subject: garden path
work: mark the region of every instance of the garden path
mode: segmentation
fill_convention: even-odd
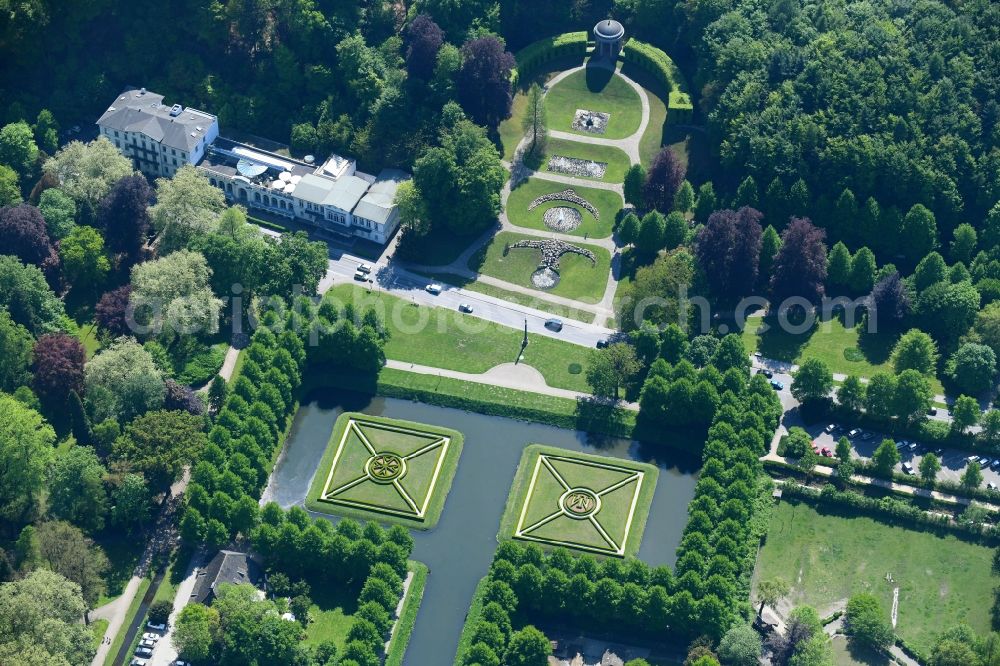
[[[593,394],[551,387],[546,384],[544,379],[536,369],[518,363],[517,367],[512,363],[498,365],[480,374],[461,372],[389,359],[386,363],[386,367],[427,375],[436,375],[476,383],[496,386],[574,400],[581,399],[594,399]],[[637,402],[619,402],[617,406],[636,411],[640,408]]]

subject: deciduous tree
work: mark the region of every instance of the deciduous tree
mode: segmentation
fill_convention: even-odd
[[[50,239],[59,240],[67,236],[75,226],[76,206],[73,199],[59,188],[53,187],[43,191],[40,197],[38,208],[44,219]]]
[[[826,249],[824,242],[825,232],[813,225],[807,218],[793,218],[781,237],[782,241],[781,247],[774,259],[771,281],[771,289],[774,299],[778,301],[794,296],[798,296],[812,302],[823,296],[826,276]]]
[[[946,373],[961,391],[973,395],[979,395],[990,388],[996,375],[997,357],[993,349],[986,345],[975,343],[966,343],[961,346],[948,361],[946,367]]]
[[[110,191],[113,184],[135,172],[131,162],[110,141],[102,136],[88,144],[76,141],[70,142],[45,163],[44,170],[57,178],[62,189],[78,203],[87,202],[94,210],[102,198]]]
[[[796,399],[803,402],[828,398],[833,388],[833,375],[826,363],[819,358],[809,358],[804,361],[795,373],[791,387],[791,392]]]
[[[912,369],[926,375],[933,375],[935,371],[938,357],[937,346],[929,335],[918,329],[911,329],[898,340],[892,352],[893,367],[897,375],[905,370]]]
[[[512,88],[510,78],[511,71],[515,66],[514,56],[506,49],[502,41],[494,36],[484,36],[469,40],[462,47],[462,64],[457,76],[459,100],[468,115],[478,124],[495,129],[502,120],[510,116],[512,97]]]
[[[5,463],[0,469],[0,517],[7,521],[16,522],[32,518],[45,483],[45,473],[52,458],[55,434],[52,428],[44,421],[39,413],[5,394],[0,394],[0,414],[5,415],[0,421],[0,459]]]
[[[107,194],[101,198],[97,210],[98,223],[104,232],[110,252],[123,255],[123,262],[126,267],[138,261],[151,226],[149,211],[149,206],[153,196],[153,191],[143,176],[137,174],[124,176],[109,186]]]
[[[673,209],[674,199],[685,177],[685,169],[669,146],[664,146],[654,158],[647,173],[643,189],[643,199],[646,205],[665,214]]]
[[[406,28],[406,66],[409,77],[425,82],[430,81],[433,76],[439,52],[444,42],[444,33],[428,14],[418,14]]]

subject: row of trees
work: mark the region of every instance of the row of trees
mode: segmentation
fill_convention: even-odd
[[[221,377],[214,380],[209,393],[218,410],[204,446],[193,459],[192,478],[186,493],[186,506],[180,527],[182,538],[191,543],[207,542],[211,547],[220,547],[236,534],[249,535],[258,520],[258,498],[265,483],[273,450],[281,441],[287,418],[296,405],[294,393],[300,382],[305,362],[305,350],[301,338],[289,331],[276,335],[263,326],[255,332],[251,344],[242,352],[248,356],[239,375],[230,388]]]

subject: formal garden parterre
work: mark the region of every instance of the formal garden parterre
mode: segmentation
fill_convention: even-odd
[[[339,417],[326,451],[313,479],[306,502],[307,508],[324,513],[339,513],[402,523],[422,529],[429,529],[437,522],[458,463],[463,443],[462,435],[456,431],[402,421],[346,412]]]
[[[638,552],[658,474],[656,466],[571,452],[541,445],[530,445],[524,451],[501,524],[501,537],[534,542],[550,548],[559,546],[596,554],[620,557]]]

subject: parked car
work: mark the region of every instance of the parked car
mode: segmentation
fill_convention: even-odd
[[[458,311],[465,313],[473,313],[473,307],[469,304],[465,303],[461,303],[458,307]]]
[[[556,318],[552,318],[547,320],[544,325],[547,328],[555,332],[559,332],[563,329],[563,324],[561,320]]]
[[[433,283],[426,286],[425,289],[427,292],[433,295],[438,295],[441,293],[442,289],[441,285]]]
[[[180,660],[176,660],[173,664],[172,666],[191,666],[191,663],[189,662],[184,661]]]
[[[161,638],[160,634],[151,632],[147,632],[142,635],[142,640],[149,640],[155,642]]]
[[[605,348],[609,346],[609,341],[605,339],[602,339],[597,341],[596,346],[597,349],[601,349]]]
[[[932,408],[927,411],[927,415],[932,416],[936,416],[937,414],[937,410],[936,408]]]
[[[971,463],[975,462],[978,463],[980,459],[979,456],[975,455],[971,455],[966,458],[966,463]]]
[[[151,649],[155,647],[156,643],[154,641],[147,639],[141,639],[138,646]]]
[[[353,278],[356,281],[366,282],[368,279],[368,275],[359,270],[354,273]]]
[[[861,435],[861,439],[865,441],[872,439],[874,436],[874,434],[870,432],[865,432]]]
[[[914,475],[914,468],[910,463],[906,462],[902,464],[902,470],[905,474],[910,475]]]
[[[828,433],[826,434],[831,434],[836,431],[838,425],[834,424],[829,424],[824,428],[824,432]]]
[[[140,657],[148,658],[152,656],[152,650],[147,647],[137,647],[134,654]]]
[[[759,371],[759,373],[764,375],[766,378],[770,379],[773,377],[773,373],[771,370],[764,368]]]
[[[155,624],[151,622],[147,622],[147,629],[154,631],[162,632],[166,630],[166,624]]]
[[[902,440],[898,442],[897,442],[895,446],[897,450],[897,451],[901,451],[908,446],[908,442],[906,440]]]
[[[856,428],[849,431],[847,436],[849,437],[847,438],[853,439],[857,437],[862,434],[861,430],[857,428]]]
[[[988,490],[994,491],[998,489],[997,485],[991,482],[988,482],[986,486]]]
[[[364,263],[360,263],[357,269],[360,272],[367,274],[371,273],[372,269],[371,265]]]
[[[981,469],[985,469],[990,467],[994,461],[992,459],[983,457],[979,462]]]
[[[142,658],[134,657],[130,662],[130,666],[147,666],[149,660]]]
[[[776,390],[780,391],[784,389],[784,385],[782,382],[775,380],[772,379],[770,383],[771,387]]]
[[[990,467],[992,469],[995,471],[999,469],[1000,469],[1000,458],[994,460]]]
[[[917,443],[915,442],[908,442],[907,446],[907,450],[912,453],[918,452],[917,451],[919,447]]]

